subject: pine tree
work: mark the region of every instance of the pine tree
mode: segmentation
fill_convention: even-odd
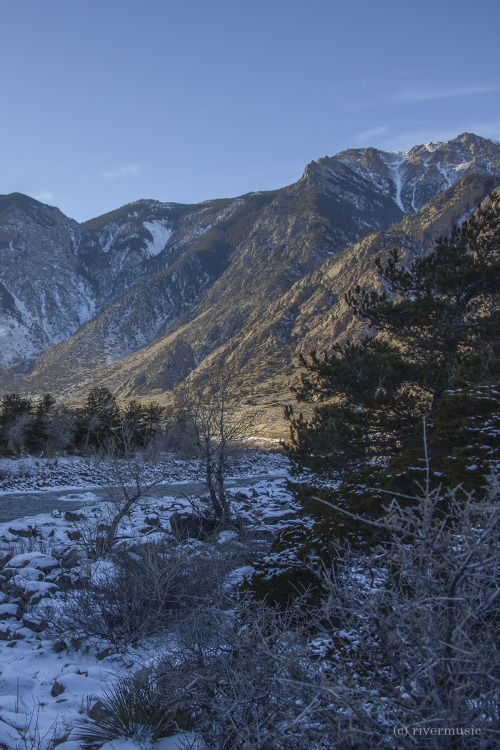
[[[33,404],[31,399],[21,396],[17,393],[10,393],[2,396],[0,403],[0,444],[3,451],[18,453],[22,451],[24,447],[25,427],[30,423],[33,410]]]
[[[309,420],[289,406],[285,412],[290,424],[291,456],[298,461],[342,475],[380,456],[387,458],[396,455],[406,447],[417,423],[425,415],[435,413],[449,388],[495,383],[500,373],[500,194],[496,191],[460,229],[455,227],[449,239],[439,238],[433,250],[426,257],[416,260],[407,268],[401,263],[397,249],[391,250],[385,264],[380,257],[375,263],[386,290],[381,292],[358,287],[345,296],[354,314],[368,322],[368,335],[363,341],[342,347],[335,345],[321,356],[314,352],[300,360],[306,369],[300,386],[294,390],[297,401],[314,403],[313,414]]]
[[[89,393],[81,413],[77,438],[85,451],[90,447],[103,447],[105,441],[112,437],[120,422],[120,414],[115,397],[107,387],[94,387]]]
[[[55,398],[49,393],[44,395],[34,407],[32,411],[33,417],[26,427],[25,432],[25,444],[30,453],[42,454],[45,449],[51,436],[51,418],[56,402]]]

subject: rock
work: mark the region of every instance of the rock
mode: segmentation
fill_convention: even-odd
[[[291,510],[284,510],[282,511],[275,511],[270,513],[266,515],[262,518],[262,522],[267,525],[273,525],[283,521],[296,519],[297,515],[295,511]]]
[[[81,532],[77,530],[73,530],[75,531],[66,531],[66,533],[70,541],[78,541],[82,536]]]
[[[15,586],[21,595],[25,597],[30,594],[31,598],[31,602],[34,603],[34,596],[40,596],[40,598],[51,594],[58,588],[56,584],[50,582],[24,579],[18,576],[14,580]]]
[[[16,618],[17,616],[18,608],[16,604],[10,603],[0,604],[0,620],[4,620],[10,618]]]
[[[253,506],[250,502],[246,501],[239,501],[239,507],[240,509],[248,512],[253,510]]]
[[[31,628],[26,627],[22,627],[12,633],[12,638],[15,640],[23,640],[26,638],[33,638],[35,634]]]
[[[74,582],[72,577],[68,573],[63,573],[58,576],[54,581],[58,586],[60,588],[64,590],[70,588]]]
[[[64,519],[67,521],[72,522],[78,522],[86,519],[86,516],[82,513],[75,512],[71,511],[66,511],[64,515]]]
[[[249,495],[240,491],[237,491],[233,496],[234,500],[239,501],[246,501],[249,499]]]
[[[96,657],[98,660],[102,660],[109,656],[113,653],[112,649],[108,647],[97,653],[96,652]]]
[[[144,523],[150,526],[155,527],[159,527],[161,526],[160,519],[158,516],[150,516],[144,518]]]
[[[104,709],[103,703],[98,699],[90,708],[87,712],[87,715],[92,719],[99,722],[99,719],[106,718],[108,713]]]
[[[273,530],[266,528],[257,528],[250,531],[249,534],[252,539],[256,541],[264,541],[270,543],[274,541],[276,534]]]
[[[172,532],[179,541],[184,541],[190,538],[194,538],[198,539],[202,534],[203,528],[203,519],[190,513],[184,513],[174,512],[170,517],[170,524]]]
[[[23,582],[32,581],[43,581],[45,578],[44,574],[38,569],[31,566],[25,566],[24,568],[18,569],[13,569],[13,574],[11,578],[11,583],[20,587],[22,587]]]
[[[56,653],[60,653],[68,648],[67,643],[63,640],[57,640],[59,641],[55,641],[52,645],[52,650]]]
[[[66,568],[73,568],[79,566],[81,563],[81,558],[79,550],[71,548],[63,554],[61,561],[61,565]]]
[[[220,544],[230,543],[231,542],[237,542],[239,539],[239,535],[237,531],[231,530],[226,530],[221,532],[218,536],[217,542]]]
[[[9,553],[7,553],[7,554],[1,557],[0,558],[0,568],[2,568],[12,559],[13,555]]]
[[[33,538],[38,536],[38,530],[34,527],[29,527],[31,526],[25,527],[12,526],[7,530],[13,535],[18,536],[24,538]]]
[[[11,636],[11,632],[8,626],[4,625],[5,624],[0,624],[0,641],[6,641],[10,640]]]
[[[52,687],[51,692],[52,697],[56,698],[60,695],[65,691],[65,687],[59,683],[60,682],[55,681]]]
[[[23,625],[28,628],[37,633],[43,632],[48,626],[48,621],[44,619],[28,615],[24,615],[22,619]]]

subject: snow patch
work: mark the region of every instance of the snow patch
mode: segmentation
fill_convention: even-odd
[[[438,149],[442,144],[442,142],[429,142],[424,144],[424,147],[431,153]]]
[[[155,256],[162,252],[172,235],[173,231],[169,221],[163,220],[156,220],[152,221],[145,221],[143,225],[152,236],[152,240],[146,242],[146,252],[149,257]]]

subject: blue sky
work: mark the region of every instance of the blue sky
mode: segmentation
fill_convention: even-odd
[[[421,0],[417,3],[321,0],[254,0],[250,2],[207,0],[2,0],[1,6],[0,53],[2,68],[0,134],[0,193],[23,192],[57,207],[80,222],[143,197],[187,203],[281,187],[299,179],[307,162],[346,148],[373,145],[387,150],[405,149],[422,142],[452,138],[465,130],[500,139],[500,56],[498,42],[500,3],[495,1]]]

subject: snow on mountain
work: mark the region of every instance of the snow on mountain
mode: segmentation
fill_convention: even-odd
[[[273,192],[251,194],[234,199],[208,201],[191,206],[142,200],[80,225],[64,216],[59,210],[18,194],[0,197],[0,364],[19,363],[24,371],[40,352],[33,372],[46,372],[43,387],[49,385],[56,369],[69,382],[81,372],[91,373],[151,345],[157,340],[173,337],[163,374],[157,377],[158,388],[171,388],[210,353],[250,323],[258,327],[263,305],[277,301],[300,279],[370,233],[388,229],[425,206],[429,201],[473,174],[500,176],[500,145],[467,132],[452,141],[416,146],[407,152],[384,152],[374,148],[353,149],[310,163],[297,183]],[[204,321],[195,337],[176,338],[180,326],[192,327],[197,319]]]
[[[96,309],[96,294],[91,280],[86,277],[74,252],[76,238],[79,230],[78,225],[54,208],[45,206],[25,196],[14,194],[0,198],[0,260],[1,264],[0,285],[0,363],[7,364],[29,358],[48,346],[69,336],[93,316]]]
[[[145,221],[144,226],[152,236],[152,240],[147,242],[145,250],[150,257],[158,255],[165,247],[172,235],[173,231],[169,223],[164,221]]]

